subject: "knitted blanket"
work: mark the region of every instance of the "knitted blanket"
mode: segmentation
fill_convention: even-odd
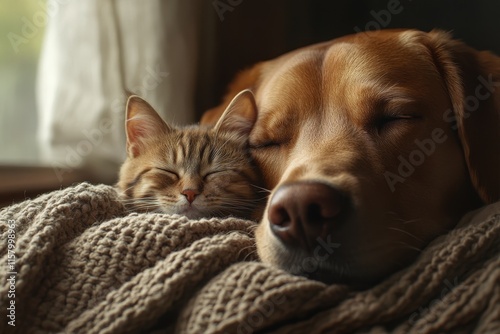
[[[190,220],[176,215],[128,213],[119,201],[113,187],[83,183],[5,208],[0,213],[0,277],[1,333],[263,333],[471,333],[491,333],[500,330],[500,203],[494,204],[466,216],[459,226],[427,247],[415,263],[368,290],[352,291],[347,286],[325,284],[292,275],[257,261],[253,235],[255,223],[234,218]]]

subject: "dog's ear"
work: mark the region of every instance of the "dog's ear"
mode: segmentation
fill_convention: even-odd
[[[431,43],[430,48],[439,71],[443,77],[451,99],[453,110],[445,111],[444,120],[451,123],[458,133],[463,149],[471,180],[481,199],[486,203],[491,203],[500,199],[500,58],[492,53],[483,51],[477,51],[463,43],[452,39],[448,34],[440,31],[431,31],[429,35]]]
[[[212,125],[217,122],[230,103],[238,93],[246,89],[251,89],[252,91],[256,91],[262,69],[264,62],[258,63],[247,69],[242,71],[236,75],[233,81],[229,84],[228,89],[222,100],[222,102],[217,106],[207,110],[202,116],[199,124],[206,125]]]
[[[253,93],[248,89],[242,91],[235,96],[219,119],[214,128],[215,132],[220,132],[224,131],[237,133],[242,139],[247,140],[250,133],[257,119],[257,107]]]
[[[127,154],[131,157],[136,157],[141,154],[142,151],[148,138],[150,138],[162,133],[166,133],[172,129],[163,120],[149,103],[138,96],[132,95],[128,97],[126,108],[126,120],[125,127],[127,139]]]

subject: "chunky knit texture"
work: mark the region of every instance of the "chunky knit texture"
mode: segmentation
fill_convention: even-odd
[[[500,330],[500,204],[496,203],[465,217],[459,226],[427,247],[415,263],[368,290],[357,292],[340,285],[327,285],[289,274],[256,261],[253,233],[255,223],[234,218],[191,220],[178,216],[127,213],[112,187],[84,183],[0,210],[0,254],[2,258],[0,296],[1,314],[0,333],[150,333],[350,333],[354,332],[389,333],[492,333]],[[5,307],[9,304],[7,277],[7,223],[10,218],[16,222],[16,281],[15,285],[16,327],[8,326]]]

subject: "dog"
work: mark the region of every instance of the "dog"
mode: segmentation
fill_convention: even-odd
[[[375,283],[409,264],[431,240],[453,228],[464,213],[499,199],[500,176],[500,58],[492,53],[477,51],[442,31],[382,30],[351,35],[296,50],[275,59],[258,63],[237,76],[220,105],[205,112],[201,124],[214,124],[234,96],[241,90],[248,89],[254,93],[255,103],[246,103],[240,118],[253,126],[249,145],[267,186],[271,191],[262,219],[256,230],[256,245],[261,260],[297,275],[302,275],[327,283],[339,283],[362,286]]]

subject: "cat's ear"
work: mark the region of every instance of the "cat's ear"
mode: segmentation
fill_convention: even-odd
[[[162,119],[150,104],[138,96],[134,95],[130,95],[127,101],[126,110],[126,122],[125,126],[127,138],[127,154],[131,157],[137,157],[142,153],[147,139],[153,137],[167,133],[172,130]]]
[[[218,121],[214,128],[216,132],[225,131],[230,131],[235,132],[247,138],[249,135],[257,119],[257,107],[254,95],[250,90],[246,89],[237,94],[230,103]]]

